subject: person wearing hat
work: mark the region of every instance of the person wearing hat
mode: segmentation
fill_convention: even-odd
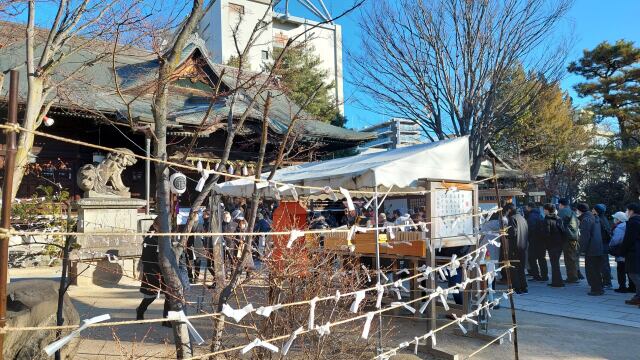
[[[606,210],[606,206],[603,204],[596,204],[593,209],[594,215],[599,218],[600,222],[600,226],[603,243],[603,265],[601,270],[603,285],[604,289],[612,289],[612,282],[611,269],[609,261],[609,244],[611,240],[611,226],[605,214]]]
[[[580,221],[579,229],[580,233],[579,239],[580,243],[580,248],[585,256],[585,269],[587,281],[591,288],[587,295],[594,296],[599,296],[604,295],[601,272],[603,257],[603,244],[599,218],[593,215],[587,203],[579,203],[576,207],[576,212]]]
[[[635,296],[631,299],[625,301],[626,304],[633,305],[640,305],[640,220],[640,203],[631,203],[627,205],[627,219],[625,234],[620,248],[620,252],[625,258],[625,268],[629,277],[634,284],[636,289]]]
[[[617,278],[619,287],[613,291],[620,293],[635,292],[635,287],[630,278],[627,287],[627,274],[625,268],[625,257],[619,255],[617,250],[622,243],[625,233],[626,227],[626,223],[628,219],[624,212],[616,212],[613,216],[613,225],[612,238],[610,242],[609,247],[611,254],[614,255],[617,265]]]

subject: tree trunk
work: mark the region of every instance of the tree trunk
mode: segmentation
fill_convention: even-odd
[[[471,167],[470,172],[470,176],[471,180],[475,180],[477,178],[484,155],[484,148],[486,144],[484,142],[479,135],[472,134],[469,138],[470,155]]]
[[[186,310],[184,304],[184,297],[182,285],[178,276],[178,259],[172,245],[171,236],[162,236],[158,238],[159,256],[159,263],[166,288],[165,298],[169,301],[171,311],[177,311]],[[158,87],[158,91],[154,100],[153,110],[154,114],[156,142],[154,150],[155,159],[167,160],[167,121],[166,117],[167,109],[168,83],[160,83]],[[169,168],[162,163],[155,163],[156,181],[156,210],[160,219],[160,233],[171,233]],[[192,356],[192,352],[187,325],[180,322],[173,322],[173,328],[177,357],[179,359]],[[168,79],[169,75],[160,74],[160,79]]]
[[[214,280],[216,285],[212,299],[214,303],[218,301],[221,292],[225,285],[225,262],[223,247],[223,236],[218,236],[214,239],[213,252],[212,257],[213,257],[215,276]],[[210,220],[211,222],[211,232],[221,232],[222,228],[221,227],[221,203],[219,195],[213,195],[210,207],[212,211]]]
[[[34,130],[38,122],[38,117],[41,113],[44,99],[43,94],[44,84],[41,78],[29,74],[28,84],[27,102],[25,112],[25,118],[21,125],[25,128]],[[12,199],[16,197],[18,191],[25,172],[25,167],[28,163],[28,157],[29,153],[32,149],[34,141],[34,136],[32,133],[23,132],[19,133],[18,146],[16,154],[16,168],[14,172],[13,189]]]

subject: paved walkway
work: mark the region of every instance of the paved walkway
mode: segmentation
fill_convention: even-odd
[[[603,296],[588,296],[589,287],[585,279],[578,284],[568,284],[563,288],[552,288],[546,285],[546,282],[537,282],[529,281],[529,294],[515,296],[515,305],[517,309],[533,312],[579,319],[640,328],[640,308],[636,306],[626,305],[624,301],[631,298],[633,294],[620,294],[608,289]],[[616,264],[611,257],[611,263],[614,289],[618,287],[616,279]],[[581,264],[584,275],[584,263],[582,259]],[[564,264],[561,263],[563,272],[564,277]]]

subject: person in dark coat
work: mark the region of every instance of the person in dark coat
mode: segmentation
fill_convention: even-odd
[[[527,205],[526,217],[528,229],[528,249],[527,256],[529,267],[529,275],[532,276],[534,281],[548,281],[548,269],[545,256],[546,250],[544,242],[543,230],[544,224],[543,218],[537,205],[532,203]]]
[[[507,234],[507,238],[509,249],[509,260],[514,260],[509,269],[513,287],[516,293],[520,294],[524,294],[528,293],[528,287],[525,275],[526,253],[528,242],[528,228],[527,223],[524,217],[518,213],[514,204],[510,203],[503,207],[503,213],[507,218],[507,223],[508,227]]]
[[[567,277],[565,283],[579,283],[580,280],[584,278],[580,272],[579,261],[579,221],[569,205],[569,201],[566,199],[560,199],[558,206],[558,215],[563,222],[563,233],[564,237],[563,248],[563,253],[566,272]]]
[[[612,282],[611,269],[609,261],[609,244],[611,240],[612,234],[611,232],[612,228],[610,223],[605,214],[606,212],[606,206],[603,204],[596,204],[593,209],[594,215],[598,217],[600,222],[601,234],[603,242],[603,266],[601,270],[602,275],[603,287],[606,289],[612,289]]]
[[[545,246],[549,254],[551,266],[551,281],[548,285],[552,287],[564,287],[564,284],[560,270],[560,258],[563,249],[564,237],[562,231],[562,221],[556,213],[556,207],[552,204],[548,203],[544,205],[544,212],[545,216],[543,224],[543,234],[545,241]]]
[[[625,235],[619,252],[625,257],[625,264],[629,277],[635,286],[636,292],[633,298],[624,302],[631,305],[640,305],[640,221],[640,203],[632,203],[627,205],[627,212],[628,220],[626,224]]]
[[[603,257],[603,244],[599,218],[593,215],[590,210],[588,205],[584,203],[577,204],[577,214],[580,221],[580,247],[585,256],[585,269],[587,280],[592,290],[587,295],[594,296],[599,296],[604,294],[601,272]]]
[[[140,260],[141,265],[141,282],[140,291],[143,295],[143,299],[136,310],[136,320],[144,320],[144,314],[151,303],[163,293],[165,296],[163,312],[163,317],[167,317],[170,306],[166,293],[158,256],[158,237],[154,235],[149,235],[144,238],[142,253]],[[151,227],[150,231],[157,231],[160,227],[159,218],[156,218]],[[170,322],[163,322],[161,325],[171,327]]]

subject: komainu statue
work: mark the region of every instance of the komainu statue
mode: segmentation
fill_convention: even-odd
[[[121,174],[125,168],[136,163],[136,158],[131,150],[124,148],[116,148],[117,152],[109,153],[103,161],[97,165],[87,164],[81,167],[77,174],[77,183],[80,188],[85,191],[85,197],[95,197],[107,195],[126,197],[130,197],[129,187],[125,186],[122,181]]]

